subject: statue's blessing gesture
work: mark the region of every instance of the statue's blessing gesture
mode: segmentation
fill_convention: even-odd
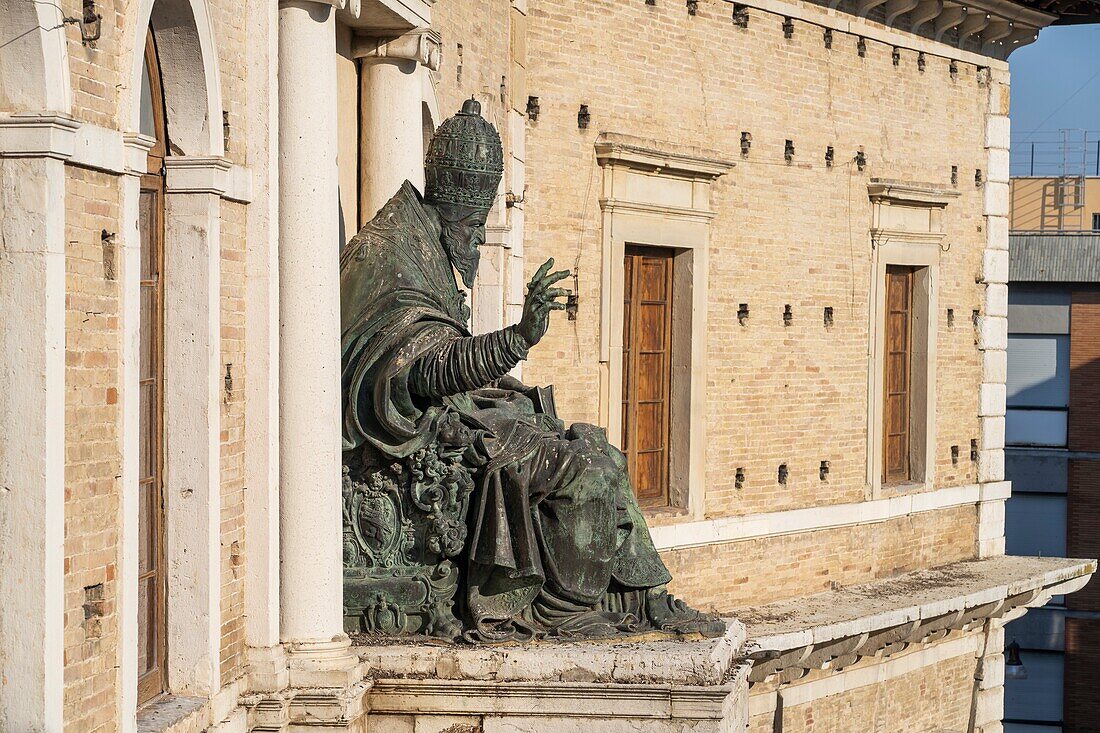
[[[528,283],[521,321],[500,331],[474,336],[467,329],[469,312],[455,275],[472,288],[488,215],[503,171],[502,144],[493,126],[481,117],[479,103],[469,99],[458,114],[444,122],[427,148],[424,195],[408,182],[350,242],[341,257],[344,501],[345,616],[349,630],[391,635],[414,634],[495,642],[547,636],[590,637],[660,630],[718,636],[725,630],[719,619],[693,611],[664,590],[671,576],[657,553],[631,487],[623,453],[608,443],[603,429],[582,423],[566,427],[554,412],[548,390],[528,387],[507,375],[547,333],[552,311],[564,309],[568,291],[555,285],[569,274],[545,262]]]

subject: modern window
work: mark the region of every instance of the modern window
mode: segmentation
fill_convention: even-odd
[[[665,507],[670,505],[669,479],[670,461],[670,425],[672,368],[673,250],[668,248],[640,247],[627,245],[624,261],[622,447],[627,457],[631,479],[640,504],[645,507]]]
[[[1096,231],[1100,231],[1100,212],[1094,212],[1092,215],[1092,230]]]
[[[886,307],[883,412],[883,485],[905,483],[914,479],[911,465],[912,367],[913,325],[913,285],[915,267],[890,265],[886,269]]]
[[[138,611],[138,703],[145,702],[164,692],[166,679],[166,565],[163,485],[164,464],[163,357],[164,292],[163,285],[164,203],[164,161],[167,151],[166,127],[159,67],[154,39],[151,30],[147,35],[141,94],[141,133],[157,140],[147,156],[147,173],[141,177],[139,207],[140,264],[140,315],[139,516]]]
[[[1067,435],[1067,414],[1069,394],[1069,334],[1031,334],[1011,333],[1008,345],[1006,440],[1007,445],[1029,446],[1065,447]]]

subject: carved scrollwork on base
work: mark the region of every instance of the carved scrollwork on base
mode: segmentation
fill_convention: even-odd
[[[473,483],[459,457],[433,443],[400,462],[381,463],[370,459],[365,452],[344,466],[343,489],[344,586],[345,630],[386,636],[421,635],[454,639],[462,632],[453,610],[460,575],[452,558],[460,556],[466,541],[466,514]]]

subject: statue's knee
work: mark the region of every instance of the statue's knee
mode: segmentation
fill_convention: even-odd
[[[588,464],[584,471],[584,478],[581,482],[584,488],[586,498],[596,501],[613,503],[617,493],[617,486],[624,472],[610,457],[603,454],[594,452],[583,456]]]

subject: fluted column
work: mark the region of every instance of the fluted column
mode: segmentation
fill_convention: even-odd
[[[281,638],[287,647],[292,687],[348,685],[356,661],[342,627],[341,491],[339,274],[335,10],[328,4],[303,0],[281,0],[279,11],[279,324]]]
[[[428,29],[418,29],[393,38],[359,37],[354,46],[355,57],[362,59],[360,78],[361,118],[360,157],[362,164],[360,216],[362,222],[369,221],[407,179],[419,188],[423,189],[423,96],[424,80],[421,68],[438,69],[440,47],[438,34]]]

